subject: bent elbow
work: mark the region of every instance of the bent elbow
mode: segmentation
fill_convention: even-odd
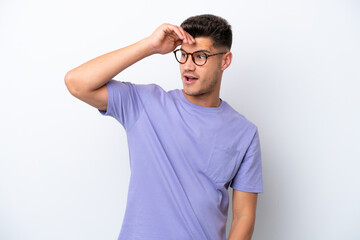
[[[72,72],[70,71],[68,71],[65,76],[64,81],[66,86],[68,90],[72,95],[76,97],[79,93],[80,92],[79,89],[77,89],[75,81],[72,75]]]

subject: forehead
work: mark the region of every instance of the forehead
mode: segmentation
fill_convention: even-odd
[[[205,50],[210,52],[214,50],[213,44],[211,38],[207,37],[199,37],[195,38],[195,43],[193,44],[182,43],[181,48],[187,52],[193,52],[201,50]]]

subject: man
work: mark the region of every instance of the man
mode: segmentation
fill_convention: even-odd
[[[92,60],[66,73],[65,82],[71,94],[98,109],[101,114],[114,117],[122,124],[126,131],[129,149],[131,173],[126,210],[120,234],[118,239],[165,240],[209,240],[226,239],[226,226],[229,198],[227,190],[230,185],[233,189],[233,216],[229,240],[240,240],[251,239],[254,227],[257,197],[257,193],[262,192],[261,156],[257,127],[234,110],[218,96],[223,72],[231,63],[232,55],[230,51],[232,39],[231,27],[224,19],[211,15],[200,15],[186,19],[180,26],[164,24],[157,28],[152,35],[129,46],[106,54]],[[131,65],[144,58],[157,53],[164,54],[174,52],[175,58],[179,62],[183,89],[166,92],[156,84],[146,84],[142,85],[116,81],[112,78]]]

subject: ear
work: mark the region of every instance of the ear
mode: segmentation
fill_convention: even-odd
[[[229,67],[232,61],[232,54],[230,51],[228,52],[225,54],[224,54],[222,63],[221,68],[222,72],[223,71],[228,67]]]

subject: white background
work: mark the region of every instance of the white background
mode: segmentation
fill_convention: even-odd
[[[233,62],[224,74],[221,97],[258,126],[262,148],[264,184],[264,193],[259,196],[256,225],[253,239],[298,240],[340,239],[351,240],[360,239],[360,176],[359,172],[360,100],[360,2],[353,0],[324,1],[318,0],[284,1],[192,1],[117,1],[113,0],[91,1],[0,0],[0,239],[9,240],[81,240],[116,239],[119,234],[126,205],[126,199],[130,173],[125,132],[115,119],[101,116],[97,110],[70,95],[64,83],[64,77],[67,71],[95,57],[130,44],[151,34],[156,27],[164,22],[179,24],[187,17],[198,14],[211,13],[225,17],[233,27]],[[182,87],[177,64],[172,54],[152,56],[131,67],[114,79],[138,83],[157,83],[167,90]]]

